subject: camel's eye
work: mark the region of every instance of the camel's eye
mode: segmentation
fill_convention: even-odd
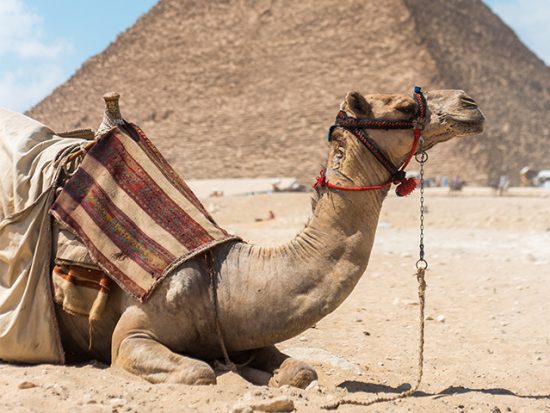
[[[339,146],[335,151],[333,157],[333,168],[336,169],[340,168],[341,164],[342,161],[345,155],[345,148],[341,146]]]

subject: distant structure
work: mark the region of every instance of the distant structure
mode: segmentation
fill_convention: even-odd
[[[550,143],[550,69],[521,43],[515,34],[479,0],[386,0],[381,2],[358,0],[306,0],[298,2],[267,0],[228,0],[196,1],[162,0],[102,52],[91,58],[66,82],[27,113],[57,130],[98,126],[101,120],[102,94],[111,89],[120,92],[126,118],[140,125],[185,178],[297,176],[303,184],[314,180],[325,151],[326,130],[334,119],[339,104],[348,90],[409,92],[415,83],[429,88],[462,88],[475,97],[487,117],[486,132],[480,137],[443,145],[435,149],[428,166],[429,176],[459,176],[469,184],[496,185],[500,174],[508,174],[513,184],[519,184],[518,171],[525,165],[549,170]]]

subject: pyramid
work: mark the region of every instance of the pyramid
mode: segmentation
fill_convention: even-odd
[[[463,89],[476,99],[487,117],[486,130],[480,137],[453,141],[434,149],[428,165],[428,175],[459,175],[469,183],[494,184],[500,174],[508,174],[514,183],[519,182],[518,172],[523,166],[550,168],[550,127],[547,122],[550,109],[550,69],[521,43],[515,34],[479,0],[305,0],[298,2],[275,0],[224,0],[197,1],[162,0],[101,53],[91,58],[68,80],[27,113],[57,130],[99,126],[102,114],[102,95],[112,89],[121,93],[121,106],[124,117],[141,126],[180,174],[187,179],[200,178],[295,176],[305,183],[313,182],[326,153],[326,131],[347,91],[356,90],[366,93],[410,93],[413,85],[421,85],[426,89]]]

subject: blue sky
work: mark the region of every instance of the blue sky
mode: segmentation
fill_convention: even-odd
[[[138,18],[155,4],[158,0],[0,0],[0,105],[18,111],[23,111],[30,108],[73,74],[87,58],[102,51],[116,38],[117,34],[131,26]]]
[[[34,105],[73,74],[87,58],[102,51],[116,38],[117,34],[131,26],[137,18],[151,8],[158,0],[0,0],[0,105],[18,111],[23,111]],[[550,65],[550,0],[483,0],[510,25],[527,46]]]

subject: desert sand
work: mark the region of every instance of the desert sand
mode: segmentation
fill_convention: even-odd
[[[472,192],[456,196],[428,190],[426,223],[427,283],[425,374],[420,390],[415,397],[368,407],[341,406],[337,412],[550,412],[550,197],[542,192],[530,191],[528,196],[493,197],[490,191]],[[217,386],[154,385],[97,362],[71,366],[0,364],[0,412],[230,412],[237,405],[284,396],[292,400],[297,412],[320,412],[320,406],[343,397],[366,400],[378,394],[393,394],[409,387],[416,377],[418,326],[418,304],[414,266],[418,252],[418,197],[417,193],[405,200],[391,196],[385,201],[369,268],[354,291],[341,307],[303,334],[279,345],[282,349],[313,364],[319,373],[319,383],[306,390],[289,388],[275,389],[252,385],[234,373],[219,373]],[[278,244],[290,239],[302,228],[310,212],[310,193],[282,194],[205,198],[205,203],[222,226],[251,242],[268,245]],[[271,209],[276,218],[268,221],[255,221],[266,216]]]

